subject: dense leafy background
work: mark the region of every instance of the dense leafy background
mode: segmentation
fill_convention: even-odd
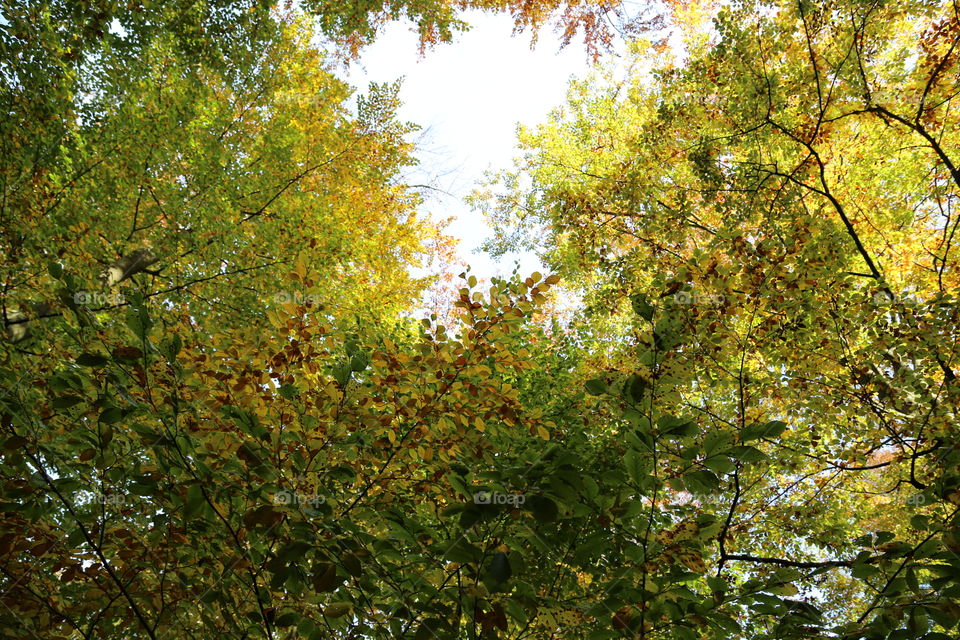
[[[631,17],[620,3],[305,3],[297,10],[261,3],[22,3],[2,5],[1,317],[0,636],[15,638],[740,638],[949,639],[960,617],[960,489],[957,406],[957,111],[959,15],[949,2],[805,2],[654,5]],[[568,102],[541,125],[520,131],[524,154],[473,197],[497,230],[489,249],[535,248],[555,273],[485,279],[464,271],[442,314],[421,319],[420,302],[434,282],[409,273],[451,247],[400,175],[414,161],[410,125],[396,119],[398,87],[374,85],[358,96],[336,76],[335,60],[354,55],[388,19],[413,17],[424,45],[453,37],[464,9],[510,11],[519,29],[554,23],[598,56],[614,34],[673,25],[673,49],[650,37],[630,41],[628,57],[571,86]]]

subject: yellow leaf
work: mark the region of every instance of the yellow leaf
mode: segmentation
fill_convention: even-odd
[[[276,309],[271,307],[267,309],[266,314],[271,325],[275,328],[279,328],[284,325],[284,321],[280,317]]]
[[[352,608],[352,604],[348,602],[338,602],[326,606],[323,610],[323,615],[329,618],[336,618],[341,617],[349,613]]]
[[[339,402],[341,398],[341,394],[335,383],[331,382],[326,385],[325,390],[326,394],[336,403],[340,403]]]
[[[540,437],[545,440],[550,440],[550,432],[541,425],[537,425],[537,432]]]
[[[690,570],[696,573],[702,573],[706,572],[706,567],[704,562],[700,555],[694,552],[685,552],[680,554],[678,558],[681,563]]]
[[[799,589],[792,583],[787,583],[789,584],[784,584],[777,587],[770,588],[770,592],[777,595],[788,596],[794,596],[799,593]]]

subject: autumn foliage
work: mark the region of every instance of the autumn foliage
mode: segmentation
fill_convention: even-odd
[[[667,3],[632,9],[618,2],[414,2],[391,3],[23,3],[1,9],[0,68],[4,78],[0,144],[0,311],[5,331],[0,347],[0,636],[7,638],[412,638],[543,638],[946,640],[956,635],[960,608],[957,339],[958,111],[960,20],[953,4],[934,2]],[[354,56],[390,19],[412,18],[425,46],[451,39],[470,9],[510,13],[519,29],[558,25],[568,42],[578,32],[601,62],[593,78],[571,82],[568,101],[542,124],[520,130],[521,156],[471,198],[494,226],[488,250],[535,249],[551,273],[479,278],[469,270],[414,277],[413,268],[451,264],[452,243],[401,175],[415,160],[411,124],[397,120],[399,85],[374,85],[355,96],[333,62]],[[618,38],[626,38],[627,65],[602,60]]]

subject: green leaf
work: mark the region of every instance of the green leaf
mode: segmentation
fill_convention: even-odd
[[[491,560],[488,573],[496,583],[502,583],[509,579],[512,575],[512,571],[508,557],[505,552],[497,552]]]
[[[444,553],[444,558],[452,562],[465,563],[475,562],[479,560],[483,553],[481,549],[462,538],[455,541]]]
[[[635,404],[639,404],[643,401],[645,392],[647,385],[644,379],[638,375],[631,375],[624,384],[623,389],[623,394],[626,399],[630,400]]]
[[[721,484],[719,478],[712,472],[705,470],[696,470],[683,475],[684,484],[691,493],[711,493],[717,490]]]
[[[445,620],[437,618],[429,618],[424,620],[419,626],[414,636],[414,640],[436,640],[437,638],[450,637],[443,633],[448,626]]]
[[[127,311],[126,318],[126,324],[140,340],[145,340],[148,333],[152,326],[152,322],[145,306],[134,306]]]
[[[628,407],[624,410],[623,415],[624,419],[631,425],[635,427],[639,427],[649,429],[649,422],[644,415],[632,407]]]
[[[320,563],[314,567],[314,572],[312,582],[314,589],[319,592],[329,592],[333,591],[343,583],[343,578],[338,577],[336,567],[333,563]]]
[[[355,577],[360,577],[362,574],[362,566],[358,556],[349,551],[344,551],[341,555],[341,562],[349,574]]]
[[[861,579],[867,579],[875,575],[879,572],[878,568],[869,564],[854,564],[851,569],[851,574],[854,578]]]
[[[290,563],[299,561],[312,549],[312,545],[301,540],[295,540],[285,545],[276,552],[276,557],[281,561],[285,563]]]
[[[110,407],[101,412],[99,417],[99,421],[105,424],[114,424],[120,421],[123,416],[123,411],[117,407]]]
[[[879,531],[874,533],[875,537],[874,544],[878,546],[890,541],[895,538],[895,533],[888,531]]]
[[[652,321],[653,316],[655,312],[655,308],[649,304],[644,294],[639,293],[631,296],[631,305],[634,312],[641,317],[648,321]]]
[[[714,455],[704,460],[703,463],[707,468],[716,473],[730,473],[736,468],[736,464],[725,456],[719,455]]]
[[[341,388],[346,387],[350,380],[352,372],[352,370],[349,362],[342,362],[332,366],[332,373],[335,380]]]
[[[587,392],[592,395],[597,396],[604,394],[607,390],[607,385],[602,380],[596,379],[591,379],[586,382],[585,385]]]
[[[88,367],[101,367],[109,363],[109,359],[101,355],[90,353],[84,353],[77,357],[76,362],[78,365]]]
[[[301,617],[297,612],[286,612],[275,619],[274,625],[277,627],[288,627],[296,625],[299,621]]]
[[[728,586],[726,581],[722,578],[715,576],[708,576],[706,579],[708,585],[712,592],[716,593],[719,592],[724,592],[728,590]]]
[[[148,476],[144,475],[135,479],[128,487],[130,491],[133,495],[144,496],[152,496],[157,489],[157,481]]]
[[[771,421],[766,423],[747,426],[741,432],[741,438],[744,442],[757,439],[764,438],[774,439],[783,433],[787,427],[786,423],[779,421]]]
[[[526,504],[528,505],[536,520],[542,523],[550,523],[556,521],[559,515],[559,510],[555,502],[546,496],[536,495],[528,499]]]
[[[177,334],[174,335],[161,341],[159,347],[160,352],[171,362],[175,360],[182,347],[182,342],[180,336]]]
[[[723,631],[733,634],[738,634],[742,631],[740,624],[728,615],[719,612],[712,615],[708,620]]]
[[[366,369],[369,364],[369,358],[367,354],[361,351],[352,357],[350,363],[350,367],[353,372],[360,372]]]
[[[291,399],[297,396],[299,393],[298,389],[294,385],[288,384],[284,384],[279,387],[277,391],[280,396],[286,399]]]
[[[64,396],[59,396],[53,399],[51,403],[52,407],[59,409],[69,408],[84,401],[82,398],[75,395],[62,395]]]
[[[680,625],[672,627],[672,632],[676,640],[696,640],[701,637],[699,633],[688,627]]]
[[[223,414],[233,419],[238,426],[245,432],[263,441],[270,442],[270,434],[260,423],[256,416],[238,407],[230,405],[224,405],[221,409]]]
[[[733,439],[729,433],[722,431],[709,432],[704,438],[703,443],[704,454],[708,456],[718,452],[723,447]]]
[[[661,434],[673,438],[677,438],[690,437],[698,435],[700,430],[695,422],[678,418],[675,418],[661,425]]]
[[[726,453],[732,457],[744,463],[756,462],[766,458],[766,454],[762,452],[754,447],[747,445],[738,445],[729,449]]]
[[[628,449],[624,455],[624,460],[628,475],[635,483],[640,484],[647,477],[647,465],[643,454],[633,449]]]
[[[479,506],[471,504],[460,513],[458,524],[461,529],[465,530],[469,529],[484,518],[484,513]]]
[[[201,511],[205,505],[205,500],[202,489],[200,485],[195,484],[188,489],[185,503],[184,514],[185,518],[190,519],[195,518]]]

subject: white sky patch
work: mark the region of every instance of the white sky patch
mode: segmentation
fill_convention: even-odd
[[[470,209],[462,200],[474,189],[486,170],[510,168],[515,154],[516,124],[534,125],[545,120],[549,111],[564,102],[569,79],[587,75],[592,65],[580,41],[560,50],[560,40],[548,29],[541,32],[535,49],[531,49],[529,32],[511,37],[513,23],[509,16],[470,12],[464,16],[472,29],[456,36],[452,44],[438,45],[420,57],[416,34],[411,32],[409,23],[392,23],[349,69],[348,80],[362,92],[370,82],[391,82],[403,76],[401,119],[419,124],[424,130],[417,156],[421,163],[407,178],[409,184],[426,184],[444,191],[424,190],[427,210],[437,219],[455,217],[447,232],[460,240],[459,257],[480,277],[509,274],[518,260],[522,275],[543,268],[536,256],[529,252],[510,254],[495,262],[486,253],[474,253],[491,232],[480,214]]]

